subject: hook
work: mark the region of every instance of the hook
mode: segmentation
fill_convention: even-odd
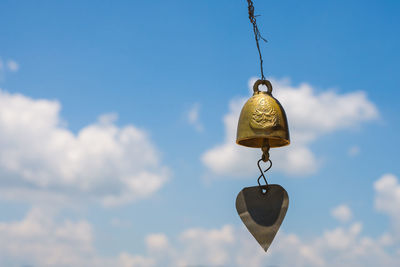
[[[272,165],[272,162],[269,158],[268,161],[270,164],[270,166],[265,170],[264,171],[261,169],[260,162],[264,160],[263,159],[262,157],[259,161],[258,159],[257,165],[260,171],[261,175],[258,177],[257,181],[261,190],[262,195],[263,194],[266,194],[268,189],[268,183],[266,178],[264,174],[266,172],[271,169]],[[264,186],[261,185],[260,180],[263,177],[265,184]]]

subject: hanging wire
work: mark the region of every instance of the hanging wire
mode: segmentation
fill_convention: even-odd
[[[258,51],[260,60],[261,75],[261,79],[265,81],[265,77],[263,71],[263,61],[259,44],[259,40],[264,40],[262,41],[267,42],[267,40],[266,39],[262,37],[257,25],[256,21],[256,17],[260,15],[254,15],[254,6],[252,0],[247,0],[248,4],[248,10],[250,22],[252,23],[253,27],[254,34]]]

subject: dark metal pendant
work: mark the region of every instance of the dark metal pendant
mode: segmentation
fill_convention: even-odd
[[[262,247],[266,251],[267,251],[280,227],[288,209],[289,201],[288,195],[285,189],[281,185],[271,184],[273,185],[248,187],[241,190],[236,199],[236,209],[241,219],[249,231]],[[264,194],[263,189],[267,191]]]

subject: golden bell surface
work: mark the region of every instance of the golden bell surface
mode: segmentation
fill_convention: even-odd
[[[290,143],[288,124],[285,112],[279,101],[272,96],[272,84],[267,80],[257,80],[253,87],[254,94],[245,104],[242,109],[239,119],[237,131],[237,138],[236,143],[244,146],[257,148],[266,147],[279,147],[287,145]],[[258,86],[262,84],[268,87],[268,92],[258,90]]]

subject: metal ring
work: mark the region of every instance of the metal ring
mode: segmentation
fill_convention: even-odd
[[[267,91],[268,94],[271,94],[272,92],[272,83],[271,85],[270,81],[266,80],[258,80],[254,83],[253,87],[253,91],[254,93],[258,93],[260,92],[258,88],[260,84],[267,86],[268,90]]]

